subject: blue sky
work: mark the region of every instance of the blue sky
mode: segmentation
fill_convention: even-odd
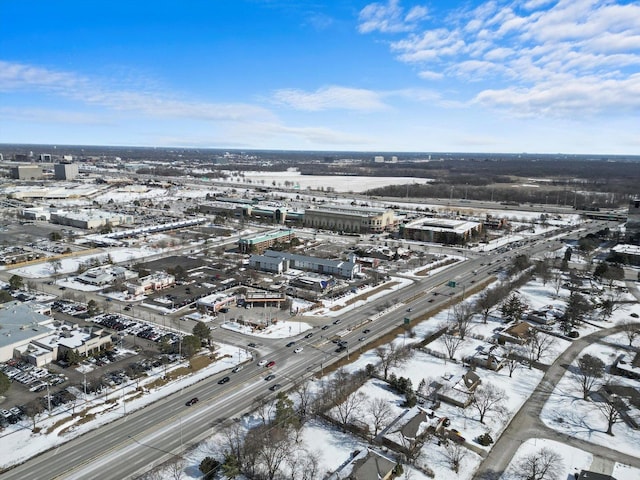
[[[434,1],[390,0],[375,2],[351,0],[206,0],[138,2],[134,1],[0,0],[0,143],[84,144],[314,150],[505,152],[640,154],[640,2],[627,0],[546,0]]]

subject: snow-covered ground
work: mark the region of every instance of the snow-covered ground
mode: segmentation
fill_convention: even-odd
[[[558,383],[541,413],[541,419],[549,427],[560,432],[592,443],[610,448],[614,445],[616,450],[631,455],[638,455],[640,451],[640,431],[631,429],[623,421],[612,426],[614,437],[607,434],[607,419],[599,407],[600,402],[593,399],[583,400],[581,388],[573,373],[568,371]],[[600,358],[606,366],[610,366],[618,355],[627,351],[622,346],[627,345],[626,339],[619,334],[603,339],[608,343],[619,344],[620,348],[614,345],[599,343],[591,345],[584,350],[580,356],[587,354]],[[619,376],[611,376],[602,380],[608,380],[620,385],[638,386],[638,381]],[[576,359],[574,367],[578,364]]]

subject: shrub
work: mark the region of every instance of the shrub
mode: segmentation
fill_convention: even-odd
[[[489,433],[485,433],[475,438],[476,442],[483,446],[488,446],[492,444],[494,442],[492,438]]]

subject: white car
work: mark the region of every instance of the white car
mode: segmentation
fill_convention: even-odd
[[[266,360],[261,360],[256,364],[259,366],[265,366],[267,362]]]
[[[303,351],[303,347],[299,347],[295,349],[294,348],[294,353],[299,353]]]

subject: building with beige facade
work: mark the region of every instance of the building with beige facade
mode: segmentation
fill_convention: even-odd
[[[320,207],[320,208],[305,209],[304,220],[304,224],[306,227],[353,233],[378,233],[391,230],[395,228],[397,221],[393,210],[378,209],[366,207]]]

